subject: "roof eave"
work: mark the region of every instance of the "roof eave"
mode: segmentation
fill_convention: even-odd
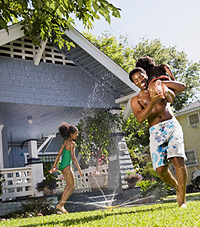
[[[176,113],[175,114],[176,117],[179,116],[187,114],[195,111],[199,111],[200,110],[200,106],[197,107],[183,111]]]
[[[7,33],[6,29],[1,29],[0,32],[0,46],[1,46],[5,44],[13,41],[17,39],[25,36],[23,30],[21,30],[22,26],[20,23],[19,23],[12,25],[8,27],[8,31]]]
[[[75,29],[70,28],[64,33],[72,40],[89,54],[100,63],[110,71],[128,86],[136,92],[136,93],[139,92],[139,88],[129,81],[128,73],[124,70],[117,64],[105,54],[100,50],[96,47],[87,39],[79,32]]]

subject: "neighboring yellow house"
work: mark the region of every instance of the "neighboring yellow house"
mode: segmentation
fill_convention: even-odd
[[[188,171],[188,178],[187,185],[191,184],[191,178],[192,172],[197,171],[195,170],[200,170],[200,100],[197,100],[181,110],[175,114],[176,117],[183,129],[184,137],[185,149],[186,155],[188,160],[185,163],[187,167]]]

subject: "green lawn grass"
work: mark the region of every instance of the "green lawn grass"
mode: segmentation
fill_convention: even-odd
[[[111,211],[107,210],[99,210],[87,212],[72,213],[68,214],[46,216],[20,219],[16,219],[4,221],[0,221],[0,226],[5,226],[11,227],[16,226],[33,227],[37,226],[42,227],[42,226],[55,227],[55,226],[60,227],[65,226],[98,227],[108,226],[109,227],[121,226],[152,227],[161,227],[165,226],[174,227],[200,227],[200,201],[188,201],[188,208],[181,208],[174,202],[159,204],[141,206],[124,208],[116,208]]]

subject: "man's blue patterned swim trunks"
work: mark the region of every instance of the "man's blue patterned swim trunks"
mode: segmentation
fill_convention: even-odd
[[[183,136],[182,128],[178,121],[177,121],[175,117],[172,118],[172,119],[165,121],[159,123],[153,126],[149,129],[150,135],[150,151],[154,170],[155,169],[161,166],[167,165],[169,161],[170,158],[177,157],[181,157],[185,159],[183,160],[187,160],[185,154]]]

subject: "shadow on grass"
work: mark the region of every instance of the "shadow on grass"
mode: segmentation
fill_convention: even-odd
[[[160,207],[156,207],[156,208],[149,207],[149,208],[142,209],[135,211],[134,210],[122,212],[108,213],[98,214],[96,215],[92,214],[91,216],[87,217],[74,218],[66,220],[60,220],[59,223],[61,223],[67,226],[74,225],[82,223],[82,224],[87,223],[91,221],[103,219],[107,217],[108,217],[116,215],[131,214],[136,214],[142,212],[154,211],[159,210],[161,209]],[[31,227],[42,226],[47,225],[45,226],[54,225],[58,225],[58,220],[56,221],[52,221],[44,223],[45,222],[35,224],[23,225],[20,226],[27,227]],[[167,209],[174,208],[174,205],[166,207],[164,207],[162,209]]]

